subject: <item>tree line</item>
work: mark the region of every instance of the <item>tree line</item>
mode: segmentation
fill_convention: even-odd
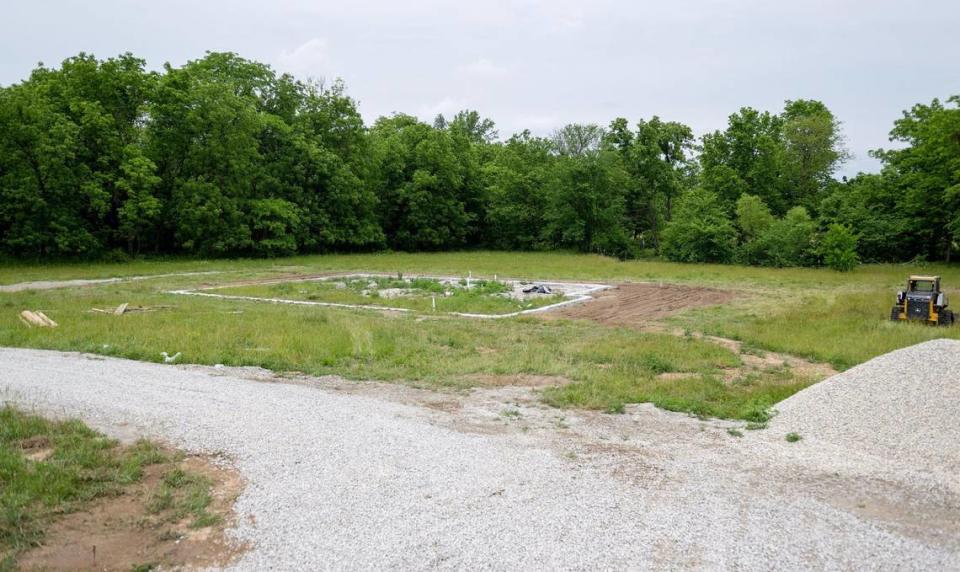
[[[485,248],[517,250],[568,249],[627,257],[657,254],[676,261],[741,263],[774,266],[820,265],[848,270],[860,261],[949,260],[960,230],[960,96],[914,107],[895,122],[891,135],[899,148],[873,152],[883,163],[882,172],[838,180],[835,173],[847,158],[840,123],[821,101],[789,100],[778,114],[744,107],[729,117],[727,128],[696,138],[689,126],[655,116],[632,123],[619,117],[606,126],[572,123],[543,138],[525,131],[501,141],[494,122],[469,109],[428,123],[399,112],[366,126],[344,84],[302,81],[231,53],[209,53],[203,58],[155,72],[131,53],[104,60],[82,53],[54,69],[40,65],[23,82],[0,88],[0,252],[17,257],[124,257],[150,253],[210,256],[273,256],[311,252]]]

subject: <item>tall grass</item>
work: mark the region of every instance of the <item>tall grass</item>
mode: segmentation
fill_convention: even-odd
[[[891,290],[876,289],[868,291],[804,292],[792,297],[785,294],[769,300],[758,299],[725,307],[717,307],[691,312],[678,321],[716,335],[738,339],[766,349],[794,354],[829,363],[839,369],[846,369],[889,351],[934,339],[946,337],[960,340],[960,327],[940,327],[911,322],[891,322],[889,317],[894,298]]]

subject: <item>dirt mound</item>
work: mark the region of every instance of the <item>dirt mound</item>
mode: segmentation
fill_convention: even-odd
[[[784,432],[795,432],[806,438],[824,441],[854,450],[867,452],[892,461],[938,470],[960,472],[960,341],[941,338],[885,354],[797,393],[779,404],[771,429]]]
[[[569,306],[542,314],[547,318],[586,319],[609,325],[626,326],[634,326],[650,323],[671,315],[683,309],[725,303],[736,297],[735,292],[663,283],[628,283],[595,293],[593,301]]]

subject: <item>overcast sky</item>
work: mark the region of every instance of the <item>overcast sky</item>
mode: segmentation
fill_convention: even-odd
[[[728,115],[744,105],[778,112],[785,99],[812,98],[823,100],[843,122],[849,149],[855,156],[843,172],[872,171],[878,167],[866,151],[886,145],[891,123],[910,105],[960,93],[960,0],[723,0],[595,1],[550,0],[446,1],[170,0],[162,1],[104,0],[78,1],[10,0],[0,19],[0,85],[23,80],[39,60],[51,66],[83,50],[102,58],[128,51],[146,59],[151,69],[202,57],[205,51],[232,51],[302,77],[343,78],[369,124],[378,116],[400,110],[430,121],[439,112],[449,115],[463,108],[475,109],[496,121],[502,137],[525,128],[542,135],[568,122],[606,123],[621,115],[632,122],[655,115],[689,124],[698,135],[724,126]]]

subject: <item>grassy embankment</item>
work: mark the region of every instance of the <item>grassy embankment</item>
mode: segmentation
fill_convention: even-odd
[[[787,370],[750,376],[734,384],[722,380],[724,369],[739,365],[738,355],[708,342],[606,327],[584,322],[546,322],[536,318],[483,321],[415,316],[385,316],[363,311],[278,306],[245,302],[170,296],[162,290],[281,274],[332,271],[416,272],[547,279],[664,281],[737,290],[744,296],[725,306],[685,311],[669,321],[686,329],[739,339],[751,346],[796,354],[845,368],[898,347],[942,336],[960,337],[960,327],[948,330],[886,322],[893,293],[908,273],[922,270],[943,274],[947,285],[960,285],[960,267],[865,266],[847,275],[820,269],[767,269],[714,265],[682,265],[656,261],[619,262],[605,257],[564,254],[470,252],[434,254],[385,254],[300,257],[278,260],[148,263],[91,266],[86,273],[75,267],[0,267],[0,282],[224,270],[231,274],[159,279],[75,289],[0,294],[0,345],[75,350],[157,361],[160,351],[183,352],[185,362],[256,365],[279,371],[295,370],[315,374],[338,373],[347,377],[402,381],[431,387],[464,387],[478,384],[478,375],[538,374],[562,377],[575,382],[544,395],[552,404],[617,409],[624,403],[648,401],[665,408],[710,416],[761,419],[769,406],[811,382]],[[85,312],[88,308],[115,306],[123,302],[176,307],[151,313],[112,316]],[[25,329],[15,315],[23,308],[41,309],[62,325],[56,329]],[[683,371],[694,375],[667,380],[660,374]]]

